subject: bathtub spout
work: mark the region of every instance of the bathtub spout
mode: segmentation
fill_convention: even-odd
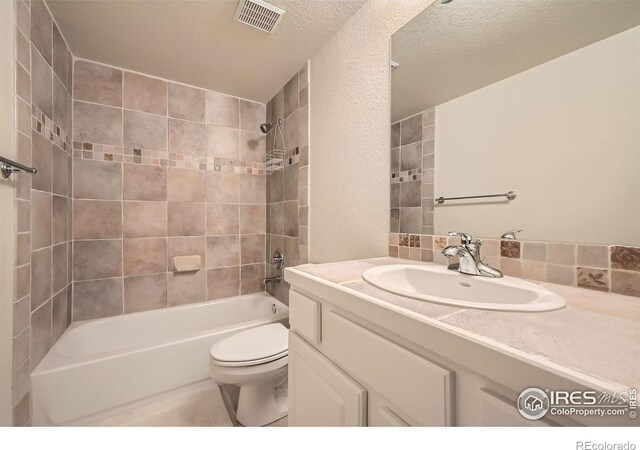
[[[281,281],[281,277],[279,275],[277,276],[264,278],[263,280],[263,284],[266,285],[272,282],[279,282]]]

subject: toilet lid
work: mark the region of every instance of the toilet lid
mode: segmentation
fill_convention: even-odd
[[[221,340],[212,346],[210,353],[215,360],[223,362],[236,363],[249,362],[266,359],[270,360],[277,356],[278,357],[284,356],[288,350],[288,329],[279,323],[275,323],[245,330]]]

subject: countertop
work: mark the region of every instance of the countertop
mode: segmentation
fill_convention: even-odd
[[[568,307],[556,311],[533,313],[488,311],[476,309],[466,309],[421,301],[395,295],[375,287],[362,280],[362,273],[371,267],[393,264],[430,264],[389,257],[378,258],[331,263],[302,265],[294,269],[335,284],[366,300],[370,296],[399,308],[454,327],[467,333],[494,342],[607,382],[628,387],[640,387],[640,299],[633,297],[547,283],[536,283],[564,297]]]

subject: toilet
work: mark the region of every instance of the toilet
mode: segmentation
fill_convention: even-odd
[[[236,417],[243,426],[263,426],[288,415],[287,393],[288,337],[288,329],[278,322],[245,330],[232,335],[219,341],[212,346],[210,352],[210,375],[217,384],[232,384],[241,386]]]

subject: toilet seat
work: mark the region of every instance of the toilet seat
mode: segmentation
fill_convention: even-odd
[[[211,357],[217,365],[230,367],[247,366],[252,366],[266,363],[280,359],[288,355],[288,329],[279,323],[275,323],[248,329],[221,340],[212,346],[210,352]]]

